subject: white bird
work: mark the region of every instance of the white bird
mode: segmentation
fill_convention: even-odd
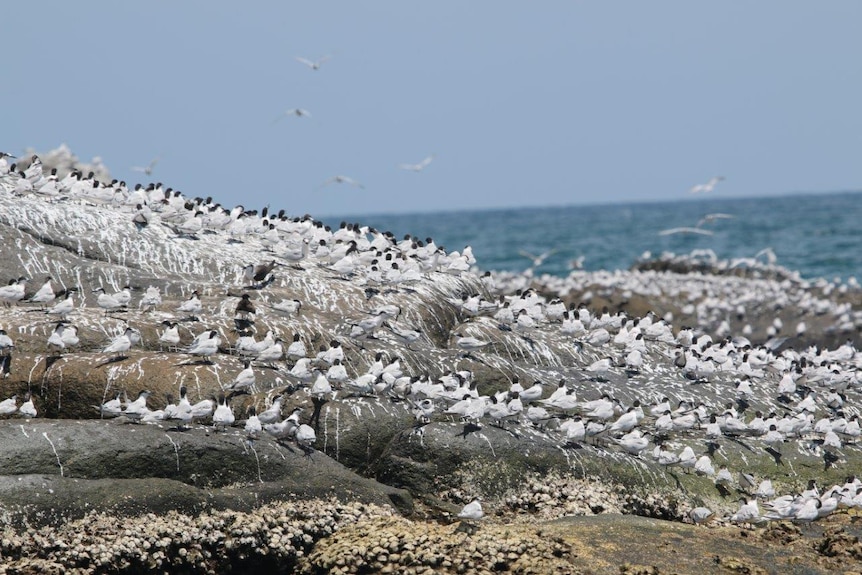
[[[56,298],[52,285],[52,277],[47,277],[44,283],[34,295],[30,297],[28,301],[32,303],[37,303],[44,304],[52,301]]]
[[[723,176],[716,176],[711,178],[708,182],[704,184],[700,184],[693,186],[689,189],[689,193],[695,194],[700,193],[708,193],[713,191],[713,190],[719,182],[724,180],[726,178]]]
[[[485,516],[479,498],[477,498],[472,501],[463,507],[457,516],[459,519],[474,520],[480,520]]]
[[[347,184],[351,186],[361,188],[359,189],[364,189],[364,185],[353,179],[347,176],[341,175],[337,175],[328,179],[321,184],[318,188],[318,190],[328,185],[333,183],[342,184],[342,183]]]
[[[37,412],[33,402],[32,395],[28,392],[25,397],[25,401],[18,409],[18,413],[23,416],[29,418],[34,418],[37,416]]]
[[[67,291],[64,298],[53,306],[45,311],[45,313],[58,316],[61,320],[65,319],[67,315],[74,309],[73,291]]]
[[[469,336],[465,337],[460,334],[456,334],[457,338],[456,343],[456,348],[466,351],[474,351],[490,345],[490,342],[485,341]]]
[[[298,445],[305,450],[311,450],[313,445],[316,440],[316,434],[313,428],[306,424],[300,424],[295,433],[295,439]]]
[[[16,279],[11,280],[7,285],[0,287],[0,300],[8,307],[10,304],[19,302],[25,296],[25,285],[28,279],[22,276]]]
[[[208,337],[201,338],[197,343],[193,343],[184,353],[204,358],[208,358],[206,360],[218,352],[218,348],[221,341],[216,330],[211,330]]]
[[[711,213],[703,216],[698,222],[696,226],[699,228],[706,223],[710,223],[718,219],[731,219],[735,217],[735,216],[731,214],[721,213]]]
[[[304,64],[314,71],[319,70],[322,64],[331,58],[330,54],[313,61],[299,56],[295,57],[296,60],[301,63]]]
[[[518,254],[531,260],[532,264],[531,268],[536,268],[542,265],[546,259],[556,252],[556,249],[552,249],[538,255],[534,255],[524,250],[519,250]]]
[[[659,231],[657,235],[663,236],[677,234],[698,234],[702,235],[711,236],[715,234],[712,231],[696,227],[677,227]]]
[[[188,299],[183,302],[180,306],[176,308],[176,311],[187,313],[192,317],[196,317],[202,310],[202,304],[199,298],[198,292],[194,290]]]
[[[173,322],[166,320],[161,323],[166,326],[164,331],[159,335],[159,344],[166,344],[169,350],[172,348],[176,349],[180,341],[180,339],[177,322]]]
[[[281,416],[281,408],[283,400],[283,396],[278,396],[273,401],[270,407],[258,415],[258,419],[263,425],[274,423],[280,420]]]
[[[6,416],[11,415],[18,411],[17,400],[17,395],[12,395],[11,397],[4,400],[0,403],[0,416]]]
[[[14,343],[11,338],[7,335],[6,331],[0,328],[0,354],[4,355],[8,355],[14,348]]]
[[[97,298],[97,305],[101,308],[105,310],[105,316],[110,312],[119,310],[125,306],[114,296],[116,295],[107,294],[104,289],[105,288],[100,287],[93,290],[93,293],[99,294]]]
[[[130,169],[133,171],[140,172],[147,176],[151,176],[154,168],[158,162],[160,158],[156,157],[146,166],[142,167],[138,166],[134,166]]]
[[[132,338],[135,331],[132,327],[127,327],[123,334],[118,336],[106,347],[102,351],[102,353],[115,354],[116,357],[121,357],[123,353],[124,353],[130,349],[132,345]]]
[[[399,165],[399,168],[405,170],[417,172],[421,171],[429,165],[434,159],[434,154],[428,156],[419,162],[415,164],[403,163]]]
[[[134,420],[140,420],[149,410],[146,404],[146,400],[150,395],[152,393],[146,390],[142,390],[139,394],[136,400],[127,404],[125,409],[123,411],[123,415]]]
[[[256,381],[256,378],[250,361],[246,360],[244,363],[244,369],[240,371],[231,383],[226,387],[232,391],[244,390],[254,385]]]
[[[249,414],[245,424],[244,430],[249,439],[256,439],[262,430],[262,425],[260,420],[256,413],[255,409],[252,405],[249,409]]]
[[[216,430],[220,429],[223,431],[234,423],[235,417],[230,407],[227,403],[225,395],[221,393],[218,404],[213,414],[213,425]]]
[[[273,125],[279,121],[283,118],[288,116],[305,117],[311,117],[311,113],[306,110],[301,108],[293,108],[285,111],[273,120]]]

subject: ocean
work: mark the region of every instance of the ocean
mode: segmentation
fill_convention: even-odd
[[[586,271],[628,269],[647,251],[655,257],[665,252],[687,254],[696,249],[712,249],[720,259],[752,257],[769,247],[777,257],[777,264],[800,273],[805,279],[862,277],[862,195],[858,191],[754,198],[714,198],[656,202],[521,208],[395,215],[368,215],[322,218],[327,224],[337,227],[342,219],[393,232],[399,239],[408,233],[423,239],[430,236],[449,252],[471,245],[480,270],[521,272],[533,264],[521,251],[536,255],[551,252],[534,273],[566,276],[578,258]],[[713,234],[682,233],[660,236],[659,231],[681,227],[695,227],[706,214],[727,214],[699,226]]]

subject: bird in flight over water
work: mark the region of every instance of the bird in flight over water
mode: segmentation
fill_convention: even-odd
[[[689,189],[689,193],[695,194],[700,193],[708,193],[713,191],[713,190],[719,182],[724,180],[726,178],[723,176],[715,176],[710,179],[707,183],[703,184],[699,184],[694,186]]]

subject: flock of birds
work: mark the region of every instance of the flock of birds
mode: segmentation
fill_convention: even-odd
[[[318,186],[318,190],[331,184],[344,184],[356,188],[364,189],[364,185],[351,177],[343,175],[336,175],[325,180],[322,184]],[[303,108],[292,108],[286,110],[280,114],[273,120],[273,124],[277,123],[283,119],[292,117],[301,118],[311,118],[312,114],[307,110]],[[420,172],[427,168],[435,157],[432,153],[417,163],[403,163],[398,166],[400,169],[414,172]],[[323,64],[331,59],[332,55],[328,55],[312,60],[304,57],[296,56],[296,61],[306,66],[312,71],[316,71],[320,70]]]
[[[415,417],[417,434],[432,421],[461,421],[468,433],[492,424],[517,436],[522,428],[560,438],[560,448],[588,446],[710,477],[722,495],[730,495],[731,485],[750,495],[730,520],[748,524],[771,519],[815,520],[841,507],[862,507],[862,484],[853,476],[843,485],[776,498],[770,482],[740,471],[736,482],[727,466],[714,464],[723,442],[746,442],[768,453],[780,467],[787,442],[821,454],[826,467],[841,465],[844,449],[856,449],[860,436],[858,396],[862,383],[862,355],[848,343],[835,350],[781,350],[739,337],[716,340],[689,327],[675,333],[668,322],[651,314],[638,318],[547,299],[531,288],[505,295],[488,272],[480,278],[485,293],[466,294],[449,302],[472,325],[533,344],[541,331],[555,334],[580,358],[595,358],[583,365],[581,382],[535,381],[527,386],[514,376],[508,389],[483,395],[472,371],[454,369],[438,377],[405,372],[398,357],[378,351],[364,372],[356,372],[338,339],[316,352],[308,350],[299,332],[289,343],[269,331],[261,341],[254,336],[255,306],[247,292],[235,303],[233,320],[239,337],[229,342],[219,330],[204,326],[190,344],[181,344],[178,321],[199,320],[204,308],[197,291],[173,310],[175,319],[163,321],[158,344],[170,352],[187,355],[187,363],[212,362],[227,350],[244,359],[244,368],[214,397],[191,403],[184,388],[162,408],[152,409],[146,389],[130,402],[123,392],[97,408],[102,417],[120,417],[144,423],[176,422],[178,430],[208,420],[217,431],[240,425],[251,441],[266,433],[280,441],[291,440],[310,453],[323,404],[350,396],[387,399],[409,406]],[[430,238],[423,241],[346,223],[334,231],[308,217],[296,218],[238,207],[227,209],[207,198],[190,199],[158,183],[128,189],[122,181],[105,184],[75,171],[61,179],[54,173],[44,173],[37,155],[20,171],[7,164],[8,154],[0,154],[2,193],[40,197],[50,202],[77,202],[111,209],[139,230],[151,225],[165,225],[181,237],[221,233],[236,243],[253,236],[273,255],[270,260],[236,270],[250,290],[267,290],[281,266],[318,265],[341,279],[363,278],[367,294],[427,281],[431,273],[470,274],[475,261],[471,248],[447,253]],[[71,321],[80,287],[57,292],[48,276],[37,291],[28,293],[26,276],[18,276],[0,289],[0,303],[9,306],[31,303],[58,320],[46,346],[55,354],[78,346],[78,333]],[[710,386],[726,400],[719,405],[628,390],[633,398],[625,404],[609,392],[591,400],[578,396],[578,385],[664,372],[663,377],[694,389]],[[401,308],[391,304],[378,306],[353,323],[344,337],[361,350],[383,332],[409,349],[427,339],[419,330],[399,321]],[[256,390],[256,371],[264,367],[275,369],[291,382],[260,414],[251,407],[241,423],[234,414],[230,399]],[[459,357],[479,361],[498,344],[493,337],[470,337],[463,329],[455,334],[452,345]],[[93,291],[96,305],[107,315],[135,307],[130,285],[112,294],[100,287]],[[100,351],[118,362],[142,339],[140,331],[130,326]],[[301,423],[302,407],[283,417],[282,407],[289,396],[302,390],[315,407],[309,423]],[[31,396],[20,407],[13,396],[0,403],[0,415],[37,417]],[[138,300],[137,309],[152,310],[163,306],[159,290],[150,286]],[[0,329],[0,352],[6,377],[15,345],[9,334]],[[300,300],[285,300],[272,306],[290,314],[302,313]],[[482,518],[479,500],[464,509],[465,518]],[[701,523],[711,515],[698,507],[691,519]],[[671,447],[680,441],[687,444],[680,451]]]

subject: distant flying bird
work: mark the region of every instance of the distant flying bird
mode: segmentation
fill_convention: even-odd
[[[155,166],[159,160],[158,156],[150,162],[146,167],[139,167],[137,166],[130,168],[134,171],[140,172],[146,174],[144,175],[150,176],[152,173]]]
[[[399,165],[399,168],[405,170],[417,172],[421,171],[429,165],[434,159],[434,154],[428,156],[418,163],[414,164],[403,163]]]
[[[322,184],[317,188],[319,189],[333,183],[339,183],[337,184],[345,183],[358,188],[364,189],[364,186],[355,180],[349,177],[341,175],[337,175],[328,179]]]
[[[736,217],[732,214],[720,213],[711,213],[703,216],[697,223],[696,227],[701,228],[705,223],[710,223],[718,219],[731,219]]]
[[[279,121],[283,118],[288,116],[307,117],[311,117],[311,113],[306,110],[301,108],[293,108],[285,111],[273,120],[273,125]]]
[[[320,58],[314,61],[309,60],[305,58],[297,56],[296,59],[299,62],[304,64],[313,70],[318,70],[325,61],[329,60],[332,57],[328,55]]]
[[[706,184],[699,184],[694,186],[690,188],[689,193],[695,194],[700,193],[707,193],[712,192],[716,185],[721,181],[726,178],[723,176],[715,176],[709,180]]]
[[[679,227],[659,231],[657,234],[663,236],[677,234],[697,234],[710,236],[714,235],[712,231],[695,227]]]
[[[556,249],[551,249],[537,256],[523,250],[519,250],[518,254],[531,260],[533,268],[541,266],[548,257],[557,251]]]

